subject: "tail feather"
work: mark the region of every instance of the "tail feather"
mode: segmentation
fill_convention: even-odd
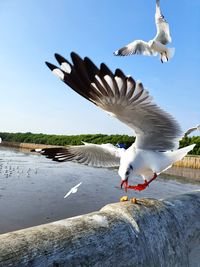
[[[169,61],[174,55],[175,53],[175,48],[167,48],[167,55]]]
[[[167,48],[166,53],[165,55],[164,53],[160,55],[160,58],[162,63],[165,62],[169,61],[174,55],[175,53],[175,48]]]
[[[195,146],[197,144],[194,144],[190,145],[186,147],[176,150],[172,152],[171,153],[171,157],[173,161],[173,163],[177,161],[179,161],[185,157]]]

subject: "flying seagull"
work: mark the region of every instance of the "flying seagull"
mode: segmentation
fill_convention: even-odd
[[[195,126],[191,128],[190,128],[186,131],[184,135],[185,137],[191,134],[192,132],[197,130],[200,131],[200,125],[196,125],[198,126]]]
[[[171,166],[174,162],[182,159],[196,145],[191,145],[178,150],[178,141],[182,136],[182,132],[179,125],[171,115],[163,110],[153,102],[151,97],[140,81],[136,81],[131,77],[124,74],[120,69],[116,69],[114,73],[103,62],[99,69],[87,56],[83,59],[72,51],[71,56],[73,64],[61,56],[55,53],[55,57],[60,65],[60,68],[50,63],[46,62],[51,71],[76,92],[106,112],[131,128],[136,133],[136,141],[126,150],[123,148],[118,148],[110,144],[104,144],[100,145],[84,143],[84,145],[41,149],[40,153],[51,159],[58,162],[71,161],[97,167],[110,167],[119,166],[118,173],[121,178],[121,189],[124,185],[125,190],[129,189],[141,190],[145,189],[159,174]],[[129,186],[128,179],[135,175],[139,175],[143,177],[145,183],[134,186]]]
[[[151,40],[147,42],[146,42],[142,40],[136,40],[132,42],[124,47],[114,52],[114,55],[119,56],[125,56],[137,54],[141,55],[150,56],[157,56],[159,53],[161,62],[166,62],[171,58],[173,57],[175,50],[174,48],[167,48],[166,45],[172,41],[170,34],[169,25],[165,19],[161,11],[160,6],[160,0],[156,0],[156,7],[155,20],[157,31],[157,33],[155,37]]]
[[[77,192],[78,191],[78,187],[83,183],[81,181],[80,183],[70,189],[66,195],[63,197],[66,198],[73,193],[73,194]]]

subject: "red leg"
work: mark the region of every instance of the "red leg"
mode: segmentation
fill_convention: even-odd
[[[121,183],[121,187],[122,189],[124,184],[124,188],[127,193],[127,190],[129,186],[128,184],[128,180],[123,180]]]
[[[146,188],[151,182],[157,178],[157,174],[155,172],[153,178],[152,177],[149,181],[145,180],[146,181],[142,184],[139,184],[135,186],[133,186],[129,185],[127,188],[127,189],[131,189],[141,191],[145,189],[146,189]]]

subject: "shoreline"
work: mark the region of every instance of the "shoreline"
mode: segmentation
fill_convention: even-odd
[[[29,150],[39,148],[46,148],[61,147],[63,146],[55,145],[36,144],[34,143],[21,143],[15,142],[3,141],[0,145],[3,146],[16,148]],[[200,169],[200,156],[196,155],[187,155],[187,156],[182,159],[182,160],[177,162],[172,165],[175,167],[179,167],[195,169]]]
[[[39,144],[31,143],[25,143],[15,142],[3,141],[0,145],[1,146],[5,147],[9,147],[23,149],[29,150],[39,148],[39,149],[46,148],[60,147],[62,146],[54,145]]]
[[[163,173],[163,177],[169,177],[177,176],[186,181],[187,182],[200,182],[200,156],[193,155],[189,155],[182,159],[183,160],[177,162],[169,169],[164,172]],[[7,147],[16,148],[26,152],[30,152],[30,150],[38,148],[40,149],[44,148],[63,147],[61,146],[40,144],[30,143],[23,143],[13,142],[3,141],[0,145],[0,146]]]
[[[190,155],[186,157],[182,160],[177,162],[169,169],[162,173],[162,179],[170,179],[174,181],[174,177],[178,177],[175,180],[179,180],[179,178],[182,182],[189,183],[199,184],[200,182],[200,156]],[[3,141],[0,145],[1,146],[3,147],[14,148],[18,149],[23,152],[28,153],[35,153],[30,151],[33,149],[37,149],[58,147],[63,147],[61,146],[40,144],[30,143],[25,143],[13,142]],[[196,167],[193,167],[195,163],[196,163]]]

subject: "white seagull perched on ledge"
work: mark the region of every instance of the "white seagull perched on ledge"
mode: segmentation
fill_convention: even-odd
[[[182,159],[196,145],[191,145],[177,150],[179,144],[178,141],[182,135],[182,132],[179,125],[172,116],[163,110],[153,102],[151,97],[141,82],[135,80],[131,77],[124,74],[119,68],[113,73],[103,62],[99,69],[87,56],[83,59],[79,57],[76,53],[72,52],[71,56],[73,64],[61,56],[55,53],[55,57],[60,65],[60,68],[50,63],[46,62],[51,71],[76,92],[103,110],[110,115],[116,118],[131,128],[136,133],[136,141],[126,150],[122,148],[117,148],[111,144],[104,144],[100,145],[84,143],[84,145],[41,149],[40,153],[58,162],[68,161],[72,161],[97,167],[112,167],[119,166],[118,172],[121,178],[121,187],[125,186],[125,190],[129,189],[141,190],[145,189],[159,174],[171,166],[174,162]],[[135,175],[139,175],[143,177],[145,183],[134,186],[129,186],[128,179]]]
[[[122,48],[114,52],[114,55],[119,56],[125,56],[137,54],[148,56],[157,56],[159,53],[161,62],[166,62],[171,58],[173,57],[175,50],[174,48],[167,48],[166,45],[172,41],[170,34],[169,25],[165,19],[161,11],[160,6],[160,0],[156,0],[156,7],[155,20],[157,31],[157,33],[153,40],[146,42],[142,40],[136,40]]]

